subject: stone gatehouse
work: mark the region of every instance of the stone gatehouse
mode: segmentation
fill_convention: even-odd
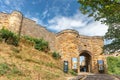
[[[61,56],[63,61],[68,61],[68,67],[69,69],[73,69],[77,71],[78,72],[86,72],[99,73],[99,70],[104,68],[104,72],[106,72],[106,60],[103,54],[102,55],[103,39],[102,37],[94,37],[78,35],[80,34],[77,31],[73,30],[64,30],[56,34],[56,33],[49,32],[48,30],[43,27],[39,25],[34,21],[24,17],[21,12],[17,11],[12,11],[14,12],[7,14],[9,13],[0,13],[0,29],[5,28],[16,33],[20,33],[21,35],[25,35],[37,38],[43,38],[47,41],[49,42],[49,46],[51,51],[55,51],[59,52]]]
[[[78,72],[84,72],[99,73],[100,71],[98,70],[103,69],[104,69],[104,72],[106,72],[106,60],[103,54],[102,55],[103,50],[102,48],[104,44],[103,39],[102,37],[96,37],[98,36],[94,37],[86,36],[78,35],[80,34],[76,31],[74,30],[66,30],[59,32],[56,36],[56,49],[61,55],[63,61],[68,61],[69,69],[72,69],[77,71]]]

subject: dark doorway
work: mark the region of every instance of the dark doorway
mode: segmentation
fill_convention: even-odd
[[[89,53],[85,51],[86,52],[82,52],[79,56],[80,60],[80,72],[90,72],[91,70],[91,57]]]

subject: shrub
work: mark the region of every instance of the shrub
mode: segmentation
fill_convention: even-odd
[[[18,44],[18,36],[16,35],[12,32],[8,30],[3,28],[3,29],[0,30],[0,36],[3,40],[4,39],[5,42],[9,44],[11,44],[17,46]]]
[[[43,39],[38,39],[26,36],[23,37],[27,40],[35,43],[34,48],[40,51],[43,51],[48,52],[49,51],[48,42]]]
[[[39,39],[35,39],[35,49],[47,52],[49,50],[48,46],[48,42],[44,41],[46,40],[41,39],[37,40]]]
[[[52,55],[52,57],[56,59],[60,59],[61,57],[59,53],[55,52],[53,52]]]

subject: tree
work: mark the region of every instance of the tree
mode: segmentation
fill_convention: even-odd
[[[89,17],[94,17],[95,20],[98,20],[105,24],[109,26],[108,31],[105,36],[105,39],[110,40],[112,40],[112,43],[110,44],[108,44],[104,46],[105,50],[110,51],[108,52],[112,52],[119,51],[120,49],[120,0],[78,0],[78,1],[80,4],[80,9],[83,14],[88,14]]]

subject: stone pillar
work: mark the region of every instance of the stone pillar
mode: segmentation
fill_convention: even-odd
[[[90,63],[88,66],[88,71],[90,74]]]
[[[18,34],[19,34],[21,30],[21,25],[22,27],[21,23],[22,25],[22,19],[23,17],[21,13],[17,11],[13,11],[9,16],[9,30]]]

